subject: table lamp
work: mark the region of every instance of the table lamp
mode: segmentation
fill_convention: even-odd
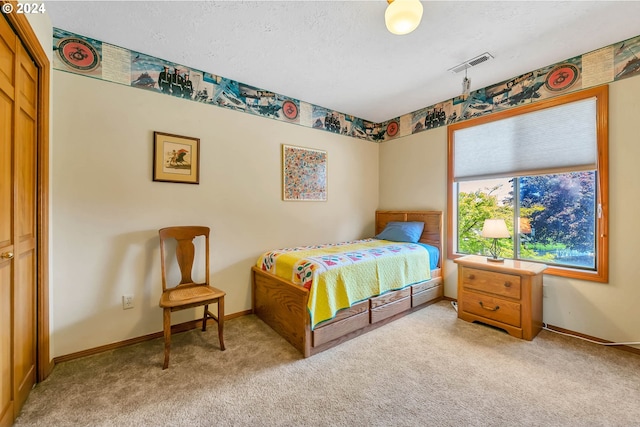
[[[488,261],[495,262],[502,262],[505,260],[499,257],[500,250],[498,246],[498,238],[511,238],[505,222],[503,219],[486,219],[483,226],[481,236],[487,238],[492,238],[493,240],[489,249],[491,256],[486,258]]]

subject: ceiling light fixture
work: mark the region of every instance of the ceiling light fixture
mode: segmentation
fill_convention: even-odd
[[[398,35],[405,35],[415,30],[420,23],[423,12],[423,6],[419,0],[387,0],[388,4],[385,14],[385,23],[388,30],[392,33]]]

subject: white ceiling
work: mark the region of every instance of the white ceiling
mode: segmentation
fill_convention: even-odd
[[[422,1],[424,8],[422,23],[414,33],[403,36],[390,35],[384,24],[385,0],[365,1],[50,1],[46,4],[53,26],[156,57],[375,122],[381,122],[460,95],[463,73],[455,74],[446,70],[487,51],[496,58],[468,70],[472,90],[488,86],[599,48],[640,35],[640,1]]]

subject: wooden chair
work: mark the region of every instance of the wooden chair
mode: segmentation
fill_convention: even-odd
[[[163,309],[164,345],[164,360],[163,369],[168,368],[171,342],[171,312],[200,306],[204,306],[204,315],[202,321],[202,331],[206,331],[207,318],[209,317],[215,320],[218,326],[218,334],[221,350],[225,350],[223,338],[224,314],[224,300],[225,292],[209,285],[209,240],[210,228],[202,226],[178,226],[159,229],[161,256],[162,280],[162,293],[159,304]],[[175,252],[181,275],[180,283],[172,287],[168,287],[165,260],[165,244],[167,239],[175,239],[177,244]],[[195,283],[191,277],[193,268],[195,253],[194,239],[199,236],[205,236],[206,251],[204,261],[206,273],[204,283]],[[218,311],[217,316],[209,312],[208,305],[217,303]]]

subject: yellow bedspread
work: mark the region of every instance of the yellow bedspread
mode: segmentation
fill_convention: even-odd
[[[411,243],[404,243],[373,239],[366,239],[357,241],[323,245],[280,249],[265,253],[257,260],[257,267],[309,289],[308,309],[311,319],[312,329],[322,322],[332,319],[339,310],[349,307],[355,303],[386,292],[403,288],[407,286],[430,278],[429,253],[424,247]]]

